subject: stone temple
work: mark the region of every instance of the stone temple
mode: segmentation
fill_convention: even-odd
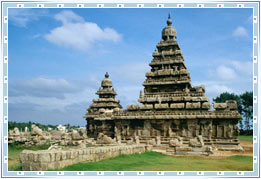
[[[237,109],[237,105],[236,101],[229,100],[224,103],[214,103],[211,111],[211,105],[208,99],[205,95],[205,86],[192,86],[190,75],[184,63],[184,57],[177,41],[177,34],[175,29],[172,25],[172,20],[169,14],[167,25],[162,31],[162,37],[160,41],[156,46],[156,50],[152,54],[153,58],[150,64],[151,70],[145,74],[146,78],[143,84],[145,90],[140,92],[138,101],[142,104],[128,105],[126,110],[122,109],[120,101],[115,98],[117,94],[112,86],[112,82],[109,78],[109,74],[106,72],[105,79],[101,82],[101,86],[97,92],[98,98],[93,100],[93,102],[87,110],[88,111],[84,117],[87,122],[87,137],[97,139],[101,133],[113,139],[119,143],[141,143],[164,147],[175,147],[174,152],[178,153],[203,152],[214,149],[219,150],[242,150],[238,140],[239,130],[237,126],[241,116]]]

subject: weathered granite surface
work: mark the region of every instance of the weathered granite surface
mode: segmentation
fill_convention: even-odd
[[[151,146],[141,145],[119,145],[117,146],[91,147],[85,148],[78,148],[64,149],[38,150],[40,151],[23,150],[20,154],[20,159],[22,166],[22,171],[41,171],[51,169],[60,169],[66,166],[71,165],[75,163],[82,162],[93,162],[98,161],[109,158],[118,156],[119,155],[127,154],[142,153],[146,151],[150,151],[152,148]]]

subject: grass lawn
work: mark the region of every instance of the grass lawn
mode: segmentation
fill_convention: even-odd
[[[244,136],[242,135],[237,137],[239,138],[237,139],[242,140],[249,141],[253,141],[253,136]]]
[[[123,155],[113,158],[104,160],[97,162],[83,163],[79,163],[65,167],[58,171],[252,171],[252,166],[253,158],[249,156],[233,156],[219,159],[215,159],[206,157],[198,156],[169,156],[153,152],[144,152],[146,153],[139,154]]]

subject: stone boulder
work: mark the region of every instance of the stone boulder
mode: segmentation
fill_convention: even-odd
[[[18,128],[16,127],[15,127],[12,132],[12,135],[15,136],[20,136],[20,132]]]
[[[43,131],[37,126],[33,124],[31,126],[31,135],[34,136],[38,135],[41,136],[43,135]]]
[[[82,128],[84,129],[80,129],[79,132],[80,136],[84,139],[87,139],[87,133],[86,128]]]
[[[99,133],[97,140],[97,144],[110,144],[114,143],[114,141],[111,137],[107,137],[109,136],[102,134],[104,133]]]
[[[63,132],[61,131],[53,130],[51,133],[51,139],[56,140],[61,140],[62,138]]]
[[[81,140],[82,138],[77,130],[72,130],[71,136],[73,140]]]

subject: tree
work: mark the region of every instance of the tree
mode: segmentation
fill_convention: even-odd
[[[241,93],[240,97],[242,104],[242,114],[244,118],[244,123],[246,131],[247,130],[251,130],[253,126],[252,124],[253,120],[253,92],[246,92],[242,94]]]

